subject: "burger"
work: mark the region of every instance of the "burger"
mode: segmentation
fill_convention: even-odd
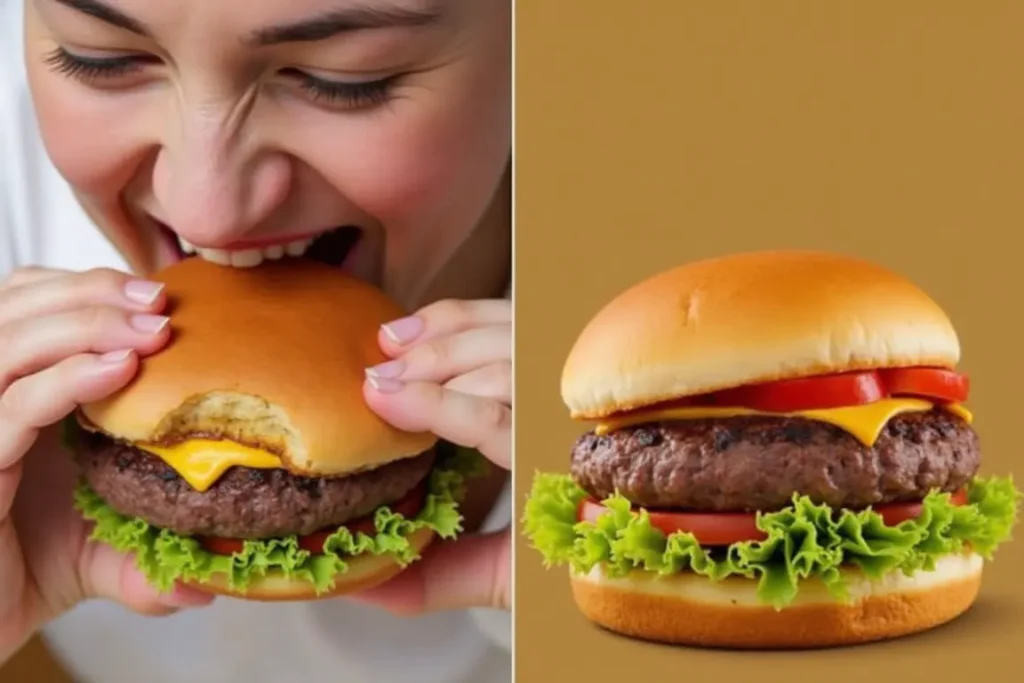
[[[372,286],[327,265],[304,259],[279,260],[248,269],[228,268],[193,257],[169,267],[153,278],[165,285],[173,335],[164,349],[142,360],[135,380],[110,398],[81,406],[66,423],[65,439],[82,471],[74,504],[92,526],[91,538],[134,556],[136,564],[154,586],[165,591],[180,583],[208,591],[256,600],[307,600],[356,591],[383,583],[417,559],[434,538],[453,538],[462,530],[459,504],[467,477],[478,471],[479,461],[428,434],[399,431],[368,409],[361,392],[366,368],[386,360],[377,342],[380,325],[403,315],[398,305]]]
[[[984,561],[1010,536],[1021,495],[1010,477],[978,477],[981,452],[968,408],[969,380],[957,367],[961,354],[957,333],[943,309],[912,282],[873,263],[834,254],[796,250],[743,253],[686,264],[638,283],[604,306],[581,332],[564,365],[560,391],[572,418],[592,425],[573,445],[568,474],[537,473],[524,510],[524,533],[549,565],[567,565],[575,602],[585,617],[615,633],[665,643],[728,648],[812,648],[881,640],[930,629],[967,611],[978,595]]]

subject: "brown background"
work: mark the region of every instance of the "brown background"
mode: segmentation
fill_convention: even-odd
[[[585,0],[518,3],[517,480],[520,506],[535,469],[567,471],[570,444],[581,429],[569,422],[558,392],[561,364],[578,331],[600,306],[631,283],[677,263],[731,251],[777,247],[829,248],[866,256],[906,274],[932,293],[959,326],[986,472],[1024,471],[1020,456],[1021,349],[1019,314],[1024,283],[1018,233],[1024,225],[1023,2],[763,2],[679,1],[603,4]],[[564,569],[546,570],[522,539],[517,545],[517,679],[534,683],[553,681],[865,681],[867,676],[921,675],[931,682],[1022,680],[1015,663],[1024,659],[1024,532],[1019,543],[1005,547],[988,569],[978,605],[957,623],[925,635],[870,647],[807,653],[738,653],[676,649],[623,639],[592,628],[573,607]]]

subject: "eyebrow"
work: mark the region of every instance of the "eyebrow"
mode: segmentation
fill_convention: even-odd
[[[123,29],[142,36],[149,36],[149,33],[143,25],[115,8],[96,0],[56,0],[58,3]]]
[[[425,28],[440,23],[443,17],[441,9],[435,4],[416,8],[393,5],[380,7],[362,6],[333,10],[311,19],[257,30],[252,35],[251,42],[261,46],[291,42],[314,42],[328,39],[342,34],[374,29],[401,28]]]
[[[249,39],[252,44],[263,46],[291,42],[313,42],[325,40],[342,34],[374,29],[399,28],[421,28],[439,24],[444,17],[439,5],[435,3],[416,8],[394,5],[377,7],[366,5],[329,11],[311,19],[259,29],[253,32]],[[54,0],[61,4],[110,24],[142,36],[151,36],[144,25],[117,9],[98,0]]]

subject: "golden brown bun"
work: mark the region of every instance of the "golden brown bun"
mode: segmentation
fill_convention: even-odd
[[[209,593],[263,602],[304,601],[330,598],[366,590],[382,584],[404,570],[390,555],[359,555],[347,560],[348,570],[337,578],[334,588],[318,596],[308,582],[287,579],[280,575],[271,574],[251,583],[243,590],[231,590],[224,576],[219,574],[213,576],[209,582],[190,584],[194,588]],[[422,529],[409,536],[410,544],[421,554],[436,537],[430,529]]]
[[[163,351],[143,360],[138,376],[128,387],[111,398],[82,407],[86,418],[104,432],[136,443],[155,442],[199,434],[218,436],[278,452],[286,468],[298,474],[337,475],[374,467],[428,450],[437,440],[433,435],[408,433],[392,428],[366,406],[362,391],[366,368],[387,360],[377,344],[380,325],[403,315],[403,311],[380,291],[336,269],[306,260],[289,259],[249,269],[229,268],[192,257],[166,269],[153,278],[166,284],[173,337]]]
[[[983,559],[977,555],[950,555],[940,559],[934,572],[919,571],[909,578],[896,571],[874,586],[855,569],[845,570],[855,602],[846,605],[833,600],[820,583],[803,583],[792,606],[779,611],[755,602],[756,581],[735,577],[717,583],[693,573],[658,579],[655,574],[637,572],[623,579],[609,579],[598,569],[585,576],[572,574],[571,581],[575,601],[585,616],[607,629],[636,638],[673,644],[744,649],[782,649],[827,647],[889,639],[930,629],[955,619],[971,607],[980,589]]]
[[[797,250],[744,253],[696,262],[659,274],[630,288],[607,304],[582,331],[564,365],[561,387],[563,399],[573,417],[592,419],[668,400],[752,383],[857,369],[913,365],[952,367],[959,361],[960,347],[956,331],[941,307],[912,282],[871,262],[835,254]]]

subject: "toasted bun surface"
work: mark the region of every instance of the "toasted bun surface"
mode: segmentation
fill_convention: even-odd
[[[273,602],[294,601],[306,601],[331,598],[372,588],[398,575],[404,569],[389,555],[361,555],[347,560],[348,566],[346,573],[338,576],[334,588],[318,596],[308,582],[287,579],[281,575],[270,574],[249,584],[244,590],[232,590],[223,575],[214,575],[210,582],[191,584],[192,587],[205,592],[255,601]],[[430,529],[422,529],[409,536],[410,543],[420,553],[429,546],[436,536]]]
[[[859,369],[916,365],[954,367],[960,359],[960,344],[952,323],[939,305],[909,280],[867,261],[828,253],[796,250],[744,253],[696,262],[662,273],[631,287],[606,305],[581,332],[563,367],[561,395],[574,418],[592,419],[668,400],[759,382]]]
[[[338,475],[370,468],[425,451],[437,441],[433,435],[407,433],[393,428],[366,407],[362,391],[366,368],[387,360],[378,344],[379,325],[404,315],[399,306],[376,289],[336,269],[307,260],[288,259],[249,269],[222,267],[194,257],[177,263],[154,277],[166,285],[173,338],[162,351],[142,360],[136,380],[110,398],[81,407],[86,418],[105,433],[136,443],[161,443],[198,435],[230,439],[279,453],[284,467],[298,474]]]
[[[755,601],[756,581],[733,577],[718,583],[692,573],[658,579],[654,574],[637,572],[624,578],[610,579],[597,568],[587,575],[571,575],[571,584],[576,603],[587,618],[610,630],[633,637],[667,643],[708,647],[768,649],[829,647],[888,639],[923,631],[950,621],[968,610],[979,593],[983,559],[977,555],[950,555],[940,559],[934,572],[919,571],[909,578],[896,571],[874,585],[854,569],[846,570],[855,602],[846,605],[833,600],[821,584],[809,583],[802,585],[794,603],[780,612]]]

